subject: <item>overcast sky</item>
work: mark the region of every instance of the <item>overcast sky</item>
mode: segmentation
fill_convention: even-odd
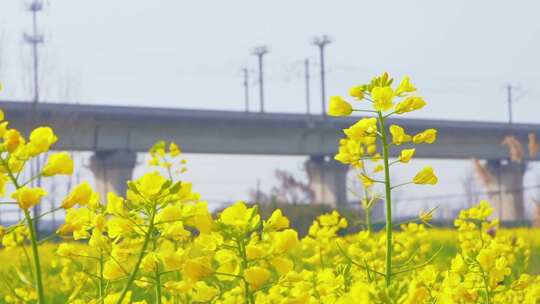
[[[327,49],[327,95],[345,94],[351,85],[367,81],[374,75],[386,70],[397,76],[409,74],[430,105],[414,117],[503,121],[507,119],[506,88],[508,84],[515,87],[514,119],[518,122],[540,122],[540,23],[538,17],[540,1],[457,0],[447,1],[368,1],[270,0],[187,1],[169,0],[152,1],[134,0],[49,0],[45,10],[39,17],[39,26],[47,41],[40,49],[42,56],[42,79],[45,99],[52,101],[75,101],[84,103],[216,109],[243,110],[242,67],[255,71],[255,58],[250,55],[251,48],[261,44],[268,45],[272,51],[265,57],[266,109],[273,112],[304,112],[305,104],[301,62],[308,57],[312,62],[312,108],[320,112],[320,103],[317,49],[309,43],[315,35],[328,34],[335,40]],[[277,167],[300,174],[303,158],[282,157],[192,156],[189,177],[200,185],[198,190],[215,199],[245,198],[247,191],[261,177],[265,189],[272,183],[272,170]],[[28,100],[30,51],[22,42],[22,32],[30,30],[30,15],[24,9],[26,1],[2,0],[0,7],[0,76],[6,86],[5,99]],[[441,183],[435,192],[452,193],[460,192],[459,180],[468,167],[468,162],[435,161],[436,167],[440,167]],[[257,108],[255,76],[252,72],[251,107]],[[261,169],[243,172],[233,169],[239,166]],[[411,189],[413,195],[427,193]],[[403,178],[414,173],[405,171]],[[426,162],[420,160],[414,168]]]

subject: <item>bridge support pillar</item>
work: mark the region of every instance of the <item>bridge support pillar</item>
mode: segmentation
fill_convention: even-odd
[[[125,195],[127,187],[126,181],[132,178],[132,174],[136,164],[137,154],[134,152],[119,150],[111,150],[109,151],[97,151],[90,157],[90,168],[94,175],[96,187],[101,196],[102,200],[105,200],[107,192],[111,191],[123,196]]]
[[[516,162],[496,160],[488,160],[485,166],[485,168],[489,174],[489,178],[486,184],[491,205],[493,206],[494,210],[493,216],[498,218],[502,221],[509,221],[522,220],[525,218],[524,205],[523,180],[526,169],[526,162]]]
[[[309,180],[310,186],[314,193],[314,203],[321,204],[327,204],[334,207],[347,203],[347,195],[346,180],[348,169],[348,167],[339,163],[333,159],[322,156],[312,156],[305,162],[305,167]]]

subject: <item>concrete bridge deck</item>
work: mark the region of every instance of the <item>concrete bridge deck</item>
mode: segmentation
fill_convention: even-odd
[[[48,125],[53,126],[61,139],[54,148],[64,150],[83,151],[100,151],[121,150],[137,152],[145,152],[158,138],[177,142],[186,153],[250,154],[283,155],[333,155],[337,149],[337,142],[343,135],[341,130],[355,122],[359,117],[336,118],[317,115],[221,111],[96,105],[88,105],[57,103],[41,103],[34,106],[30,103],[2,101],[0,104],[12,126],[27,132],[37,125]],[[514,124],[510,127],[507,123],[416,119],[401,119],[397,118],[390,121],[404,127],[408,133],[413,134],[427,128],[437,128],[439,137],[436,145],[425,145],[417,151],[417,157],[428,158],[459,159],[475,158],[490,159],[507,159],[507,150],[501,147],[501,141],[507,134],[512,134],[525,144],[530,131],[540,135],[540,124]]]

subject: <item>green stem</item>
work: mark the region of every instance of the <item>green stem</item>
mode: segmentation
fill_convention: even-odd
[[[414,183],[411,181],[412,182],[407,182],[396,185],[390,188],[393,190],[393,189],[406,185]]]
[[[23,243],[22,246],[21,246],[25,255],[27,265],[29,266],[29,270],[30,274],[31,277],[35,277],[33,267],[31,266],[33,262],[32,262],[30,257],[28,253],[28,251],[24,245]]]
[[[372,211],[370,207],[369,207],[365,209],[365,219],[368,233],[371,235],[373,231],[372,216],[371,211]]]
[[[383,117],[382,112],[378,112],[378,114],[381,130],[380,129],[381,135],[382,145],[384,166],[385,182],[385,194],[386,216],[386,253],[385,260],[386,268],[385,270],[386,286],[390,286],[392,277],[392,260],[393,234],[392,215],[391,186],[389,162],[389,151],[388,144],[387,133],[385,125],[385,117]]]
[[[36,233],[33,221],[28,210],[24,208],[24,213],[28,226],[30,234],[31,243],[35,269],[35,278],[37,287],[38,297],[38,304],[45,304],[45,298],[42,279],[41,267],[38,249]]]
[[[489,287],[488,278],[485,272],[479,262],[477,262],[479,268],[481,273],[484,285],[485,292],[486,304],[491,304],[490,288]]]
[[[371,235],[373,231],[372,218],[372,207],[371,202],[369,198],[369,194],[368,190],[364,186],[364,191],[365,209],[364,208],[366,226],[368,233]],[[363,169],[365,173],[365,168],[363,168]]]
[[[354,112],[359,112],[374,113],[378,113],[377,111],[371,110],[365,110],[357,109],[353,109]]]
[[[248,261],[246,251],[244,240],[242,237],[237,237],[237,242],[239,253],[241,257],[242,267],[242,274],[243,275],[243,272],[247,269],[248,265]],[[247,282],[243,276],[242,275],[242,277],[244,282],[245,294],[245,303],[248,304],[254,304],[254,298],[253,294],[250,289],[249,283]]]
[[[159,267],[159,264],[156,263],[155,274],[155,282],[156,280],[155,289],[156,303],[159,304],[163,303],[162,302],[162,298],[161,281],[161,275]],[[154,252],[157,248],[157,239],[154,238],[153,241],[153,246]]]
[[[38,304],[45,304],[45,298],[42,280],[41,266],[39,257],[37,235],[34,225],[33,221],[28,210],[23,208],[25,219],[28,224],[28,228],[30,233],[30,237],[33,256],[35,269],[35,277],[38,296]],[[7,162],[4,158],[0,157],[1,163],[7,173],[9,177],[16,189],[21,188],[16,177],[14,175],[12,171],[11,171]]]
[[[156,302],[157,304],[161,304],[162,303],[161,298],[162,300],[161,282],[160,274],[158,269],[157,268],[155,273],[156,277],[156,282],[155,286],[156,298]]]
[[[99,295],[100,303],[103,304],[104,304],[104,278],[103,274],[104,264],[103,254],[102,250],[100,250],[99,265]]]
[[[175,273],[176,279],[177,281],[181,281],[180,271],[178,270],[176,270]],[[179,304],[180,298],[180,297],[178,294],[174,296],[175,298],[175,304]],[[178,249],[178,243],[176,242],[174,243],[175,247],[175,253]]]
[[[149,241],[154,228],[154,221],[157,209],[157,206],[154,205],[151,212],[149,225],[148,230],[145,236],[144,242],[138,257],[134,268],[130,275],[126,284],[121,294],[116,303],[121,304],[126,295],[130,288],[138,272],[141,263],[145,253],[148,246]]]
[[[48,211],[35,216],[34,215],[34,220],[38,220],[43,217],[47,215],[55,212],[61,209],[63,209],[62,207],[58,207],[53,209],[52,209]]]

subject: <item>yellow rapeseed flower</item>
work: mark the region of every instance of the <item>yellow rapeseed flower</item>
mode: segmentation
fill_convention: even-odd
[[[350,96],[355,98],[358,100],[362,100],[364,97],[364,90],[365,86],[361,85],[359,85],[351,88],[350,87],[349,94]]]
[[[43,169],[42,174],[43,176],[64,175],[72,175],[73,171],[74,164],[72,159],[67,152],[61,152],[59,153],[55,153],[49,156],[48,160]]]
[[[58,139],[53,130],[49,127],[38,127],[31,132],[29,139],[30,151],[30,155],[33,156],[49,151],[51,145],[55,143]]]
[[[118,304],[118,302],[121,296],[120,292],[116,293],[112,293],[107,295],[104,300],[104,304]],[[136,302],[131,300],[132,295],[132,291],[128,291],[120,304],[145,304],[144,302],[138,301]]]
[[[341,97],[339,96],[332,96],[331,98],[330,96],[330,101],[328,114],[331,116],[349,116],[352,112],[353,110],[351,104],[350,104]]]
[[[407,76],[405,76],[400,84],[396,89],[395,95],[396,94],[397,96],[401,96],[405,93],[408,93],[416,91],[416,89],[410,82],[410,78]]]
[[[497,253],[493,250],[486,248],[484,248],[478,253],[477,260],[484,271],[489,271],[493,266],[494,268],[497,257]]]
[[[56,253],[61,256],[66,257],[68,257],[75,254],[78,254],[80,250],[74,244],[68,243],[61,243],[56,250]]]
[[[419,172],[416,175],[413,179],[413,183],[418,184],[428,184],[433,185],[437,184],[438,180],[437,176],[435,175],[432,167],[426,166]]]
[[[372,91],[371,92],[371,96],[373,99],[375,111],[386,111],[392,108],[393,104],[393,100],[395,96],[395,94],[392,88],[388,86],[383,86],[385,87],[374,87]]]
[[[426,105],[426,103],[422,97],[414,96],[409,96],[411,97],[407,97],[404,101],[400,102],[396,105],[394,109],[396,114],[402,114],[413,111],[418,110],[422,108]]]
[[[78,208],[68,209],[66,212],[65,223],[58,229],[58,233],[62,235],[69,233],[73,233],[73,236],[75,240],[88,238],[90,235],[88,231],[90,229],[92,222],[92,213],[89,209],[84,207],[85,208]]]
[[[377,130],[377,122],[376,118],[363,118],[348,128],[343,130],[347,137],[351,139],[361,141],[366,139],[366,137],[375,138],[375,134]]]
[[[196,283],[195,282],[194,288],[195,294],[194,292],[193,299],[194,301],[199,302],[210,303],[212,299],[218,295],[220,291],[216,288],[208,285],[204,281],[200,281]]]
[[[105,262],[103,270],[103,277],[107,280],[113,281],[121,278],[125,276],[125,274],[121,267],[116,261],[112,260],[109,260]]]
[[[208,202],[202,201],[195,204],[184,205],[184,214],[186,217],[185,224],[190,225],[198,229],[202,233],[208,233],[212,230],[213,221],[212,217],[208,209]]]
[[[422,222],[427,224],[432,220],[433,216],[434,213],[437,208],[437,207],[426,212],[422,211],[419,216],[419,218]]]
[[[3,144],[4,148],[9,152],[14,152],[19,146],[24,145],[25,141],[24,139],[18,130],[14,129],[8,129],[3,135],[4,142]]]
[[[268,220],[264,222],[264,226],[263,224],[265,230],[279,230],[284,229],[289,227],[289,222],[288,218],[283,215],[281,210],[280,209],[276,209]]]
[[[107,230],[109,237],[114,238],[121,237],[127,235],[128,235],[133,231],[134,227],[132,222],[128,219],[123,218],[119,217],[113,217],[107,221]]]
[[[4,121],[0,123],[0,137],[4,138],[4,134],[6,133],[8,126],[9,122],[8,121]]]
[[[392,143],[396,145],[400,145],[403,143],[411,141],[411,136],[405,133],[405,130],[401,127],[397,125],[391,125],[389,129],[390,132],[392,136]]]
[[[10,181],[9,177],[5,174],[1,172],[0,173],[0,197],[4,197],[5,195],[5,191],[7,183]]]
[[[155,252],[149,252],[149,253],[145,255],[141,262],[140,269],[146,272],[153,272],[157,270],[160,263],[159,255]]]
[[[279,257],[274,259],[270,262],[279,273],[281,276],[285,275],[291,271],[292,271],[294,267],[294,263],[290,259],[283,257]]]
[[[249,244],[251,245],[246,246],[246,256],[248,260],[253,260],[263,258],[267,253],[266,248],[265,248],[262,246],[254,244]]]
[[[172,142],[171,142],[169,146],[169,152],[172,158],[173,157],[180,155],[182,152],[178,145],[176,143]]]
[[[32,188],[27,187],[23,187],[18,189],[12,193],[11,197],[16,200],[21,209],[26,210],[38,204],[41,200],[43,196],[47,195],[47,192],[42,188],[38,187]]]
[[[384,170],[384,166],[381,164],[377,165],[376,165],[373,170],[373,173],[378,173],[383,171]]]
[[[359,174],[358,176],[364,187],[368,188],[372,186],[374,186],[373,185],[375,181],[371,178],[368,176],[364,174]]]
[[[247,208],[244,202],[240,201],[222,211],[220,219],[223,224],[232,226],[236,227],[241,230],[251,230],[259,223],[260,217],[257,213],[255,207]]]
[[[194,283],[188,280],[183,280],[181,281],[169,281],[164,284],[165,290],[173,294],[185,294],[192,290],[193,284]]]
[[[399,157],[399,161],[403,163],[407,163],[411,160],[415,153],[415,149],[414,148],[412,149],[406,149],[402,150]]]
[[[434,265],[427,265],[426,267],[419,272],[419,278],[421,282],[427,285],[431,285],[435,283],[437,279],[439,271],[437,269]]]
[[[437,130],[435,129],[427,129],[420,133],[415,135],[413,138],[413,143],[416,144],[428,143],[429,144],[434,143],[437,137]]]
[[[157,195],[162,189],[162,187],[166,180],[159,172],[156,171],[145,174],[137,180],[137,189],[143,196],[147,197],[151,197]]]
[[[111,214],[118,215],[122,215],[120,216],[126,215],[127,212],[124,208],[124,198],[117,195],[116,193],[112,192],[108,192],[107,194],[107,198],[106,213]]]
[[[185,229],[183,223],[179,221],[176,222],[164,224],[164,228],[162,230],[162,235],[163,237],[175,240],[185,240],[189,238],[191,234],[191,232],[190,231]]]
[[[267,282],[271,276],[270,272],[266,269],[258,266],[254,266],[249,268],[244,271],[244,277],[246,281],[250,284],[251,288],[255,290],[263,286],[263,284]]]
[[[298,234],[295,230],[291,229],[287,229],[280,232],[276,232],[275,235],[275,241],[273,247],[275,252],[278,253],[285,253],[298,244]]]
[[[76,204],[83,206],[88,204],[92,198],[93,194],[93,191],[91,187],[88,182],[83,182],[75,187],[70,193],[64,200],[61,205],[63,209],[68,209],[72,207]]]
[[[212,273],[212,269],[210,264],[208,260],[203,257],[199,257],[201,258],[188,259],[185,263],[183,267],[183,271],[182,272],[184,276],[194,282],[199,280],[204,277],[208,276]]]
[[[182,265],[184,261],[184,251],[181,249],[174,250],[171,248],[161,248],[159,252],[160,257],[164,265],[166,271],[177,270],[181,269]]]

